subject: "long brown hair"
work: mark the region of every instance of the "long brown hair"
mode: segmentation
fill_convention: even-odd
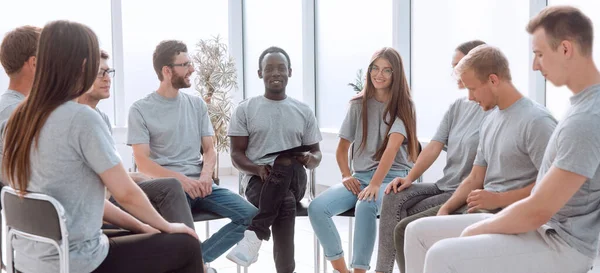
[[[384,123],[388,126],[386,132],[386,136],[382,144],[378,149],[374,157],[379,162],[387,146],[389,139],[389,132],[396,118],[400,118],[404,123],[407,133],[406,139],[408,142],[408,152],[409,158],[412,162],[416,162],[419,144],[416,133],[416,116],[414,104],[412,100],[410,91],[403,66],[402,60],[399,54],[395,49],[388,47],[384,47],[372,56],[368,72],[376,59],[381,58],[387,60],[392,66],[393,71],[392,76],[392,83],[390,89],[390,99],[387,104],[383,115]],[[368,130],[368,118],[367,100],[374,96],[376,90],[372,82],[370,75],[368,75],[364,89],[361,96],[354,98],[355,100],[362,99],[362,140],[359,149],[364,149],[367,138]]]
[[[31,174],[30,157],[32,146],[35,142],[35,149],[42,128],[51,113],[58,107],[64,103],[79,97],[91,87],[97,75],[99,68],[100,52],[96,34],[88,27],[78,23],[66,21],[55,21],[47,24],[42,30],[38,47],[35,78],[29,97],[17,107],[7,122],[5,133],[4,154],[2,169],[4,177],[13,188],[24,194],[27,188]]]

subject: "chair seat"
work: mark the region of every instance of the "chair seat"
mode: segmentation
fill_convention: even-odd
[[[224,217],[215,213],[198,209],[193,209],[192,211],[192,215],[194,222],[210,221],[211,220],[223,219]]]
[[[338,216],[349,217],[355,217],[355,208],[352,208],[348,210],[338,215]],[[380,216],[380,215],[378,215],[377,217],[379,220]]]
[[[355,217],[355,208],[352,208],[348,210],[338,215],[338,216],[351,217]]]

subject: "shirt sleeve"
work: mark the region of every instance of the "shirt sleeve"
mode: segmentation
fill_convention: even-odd
[[[556,156],[553,165],[558,168],[584,176],[589,179],[593,178],[600,164],[600,132],[600,116],[596,115],[587,115],[581,114],[576,116],[572,116],[567,119],[556,134]]]
[[[150,134],[143,116],[139,109],[135,105],[130,108],[128,119],[127,142],[127,145],[142,144],[150,144]]]

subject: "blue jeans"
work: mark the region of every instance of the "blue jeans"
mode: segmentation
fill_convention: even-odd
[[[203,198],[192,199],[186,194],[190,208],[213,212],[224,217],[231,219],[231,222],[223,227],[209,238],[202,243],[201,246],[204,262],[208,263],[212,262],[238,242],[243,238],[244,232],[250,224],[253,218],[259,210],[241,196],[227,189],[225,189],[213,184],[211,194]]]
[[[308,212],[310,221],[315,233],[319,240],[324,250],[325,255],[328,260],[336,260],[343,257],[344,254],[340,237],[332,219],[332,217],[355,207],[355,222],[354,247],[355,251],[351,264],[352,268],[368,270],[374,246],[377,231],[376,224],[377,216],[381,207],[384,191],[388,184],[396,177],[403,177],[407,175],[409,171],[395,171],[391,170],[385,177],[375,201],[358,201],[358,198],[342,184],[338,184],[331,187],[320,195],[310,203]],[[375,170],[359,172],[352,174],[361,183],[361,190],[368,186],[375,171]]]

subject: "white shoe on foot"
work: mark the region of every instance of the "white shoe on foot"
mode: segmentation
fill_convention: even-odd
[[[244,234],[244,238],[227,254],[226,258],[230,260],[239,265],[246,267],[257,261],[260,248],[262,241],[257,237],[255,232],[253,231],[246,230]]]

